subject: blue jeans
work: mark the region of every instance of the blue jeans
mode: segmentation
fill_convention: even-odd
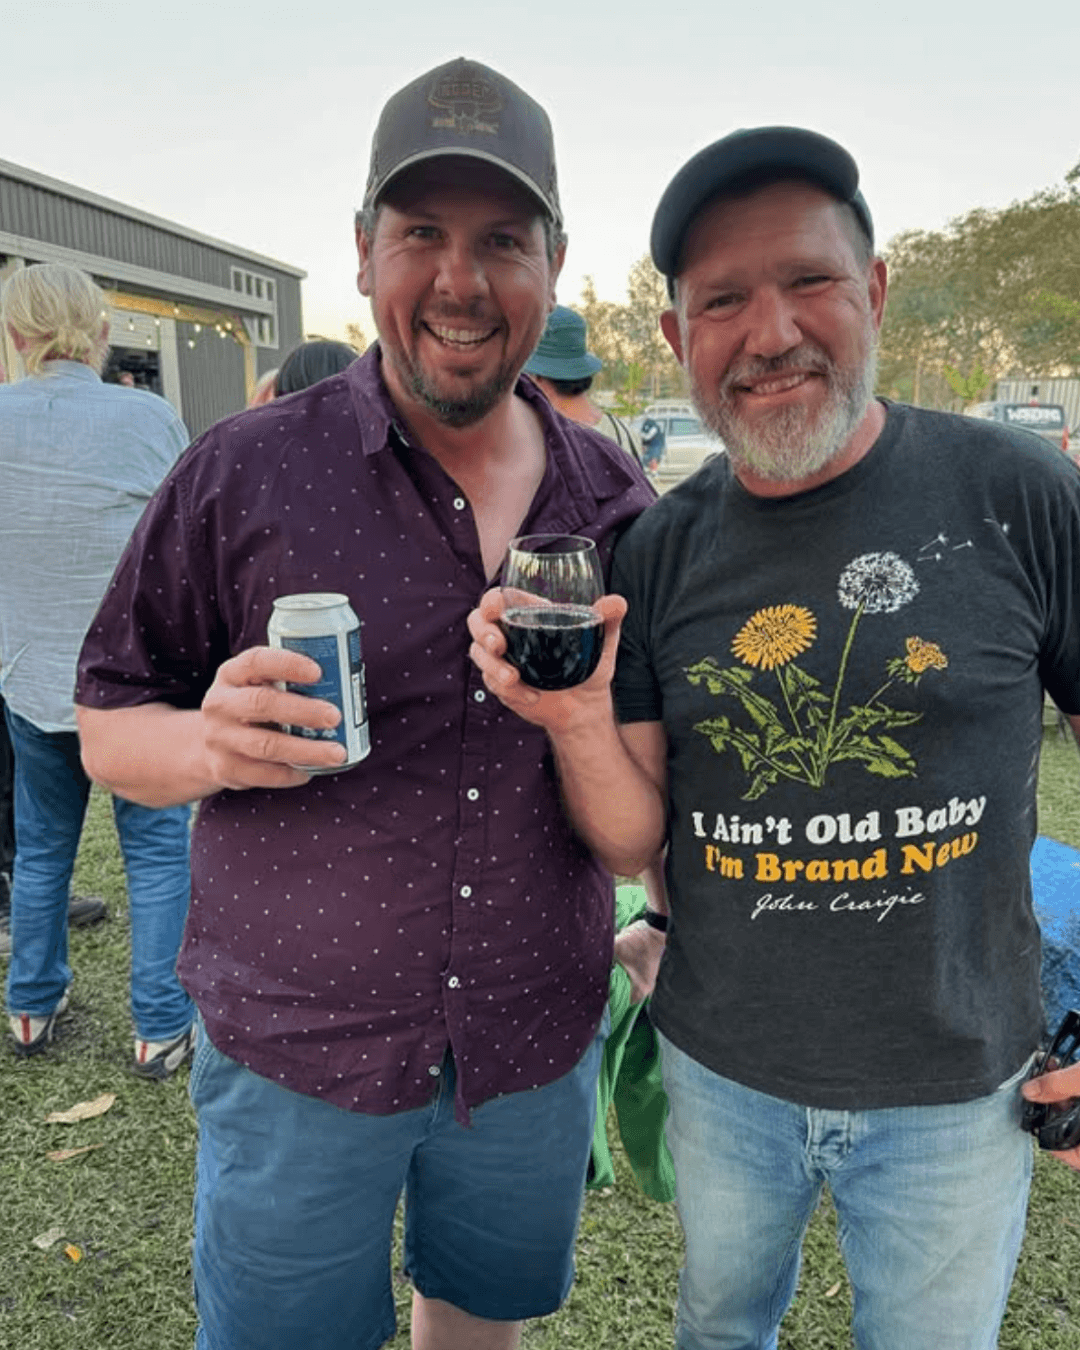
[[[12,889],[12,948],[6,995],[8,1012],[47,1016],[56,1007],[73,975],[68,964],[67,910],[69,889],[91,786],[81,766],[77,734],[44,732],[6,707],[5,712],[14,752],[16,853]],[[193,1005],[177,979],[175,966],[190,896],[188,806],[154,810],[114,797],[113,810],[127,877],[131,928],[131,1006],[137,1034],[145,1040],[167,1041],[183,1033],[193,1021]]]
[[[837,1210],[840,1243],[854,1294],[854,1341],[861,1350],[993,1350],[1021,1245],[1032,1165],[1031,1138],[1019,1129],[1021,1073],[990,1096],[966,1103],[850,1112],[810,1109],[753,1091],[713,1073],[661,1037],[664,1080],[670,1101],[668,1139],[676,1167],[678,1208],[686,1239],[686,1261],[680,1280],[676,1335],[677,1350],[776,1350],[778,1327],[796,1289],[803,1233],[827,1182]]]
[[[451,1055],[432,1077],[432,1097],[425,1107],[382,1116],[354,1113],[263,1079],[215,1049],[200,1021],[189,1089],[199,1120],[193,1271],[199,1320],[195,1350],[374,1350],[395,1334],[395,1315],[390,1262],[393,1222],[399,1195],[405,1191],[404,1268],[417,1291],[482,1318],[515,1322],[555,1311],[572,1287],[574,1245],[595,1121],[598,1075],[607,1023],[571,1072],[545,1086],[496,1098],[472,1110],[468,1128],[454,1119],[455,1071]]]

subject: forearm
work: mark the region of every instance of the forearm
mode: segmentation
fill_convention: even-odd
[[[636,877],[655,861],[664,844],[666,812],[661,763],[658,772],[656,752],[641,756],[631,735],[630,744],[611,717],[550,735],[566,808],[580,835],[612,874]]]
[[[201,710],[182,710],[163,703],[150,703],[127,708],[106,710],[78,707],[77,714],[83,763],[89,777],[114,794],[147,807],[159,808],[197,800],[212,794],[222,786],[210,774],[206,760]]]
[[[659,914],[667,916],[670,912],[664,877],[663,860],[662,856],[658,856],[641,874],[641,881],[646,892],[648,908]]]

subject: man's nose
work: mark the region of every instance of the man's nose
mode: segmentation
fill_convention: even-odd
[[[447,241],[440,253],[436,289],[442,296],[461,302],[470,301],[486,293],[488,287],[486,273],[481,259],[469,241],[451,239]]]
[[[774,288],[764,288],[754,293],[746,314],[748,325],[744,348],[749,354],[769,358],[779,356],[799,345],[804,337],[796,320],[795,308],[790,298],[781,290]]]

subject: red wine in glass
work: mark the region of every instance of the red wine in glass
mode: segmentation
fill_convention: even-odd
[[[499,622],[507,643],[506,659],[518,669],[524,682],[540,690],[569,689],[589,678],[599,662],[603,646],[603,622],[592,607],[602,594],[603,583],[594,542],[581,537],[562,535],[533,535],[511,540],[503,575],[502,592],[506,608]]]

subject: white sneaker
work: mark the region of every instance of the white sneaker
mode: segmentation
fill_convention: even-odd
[[[43,1051],[54,1039],[57,1019],[66,1011],[69,1004],[70,985],[52,1012],[44,1016],[36,1016],[24,1013],[9,1014],[9,1023],[14,1040],[14,1049],[17,1055],[27,1057]]]
[[[195,1030],[192,1025],[180,1036],[168,1042],[158,1042],[144,1040],[135,1035],[135,1058],[133,1068],[136,1075],[144,1078],[162,1080],[171,1075],[191,1054],[194,1048]]]

